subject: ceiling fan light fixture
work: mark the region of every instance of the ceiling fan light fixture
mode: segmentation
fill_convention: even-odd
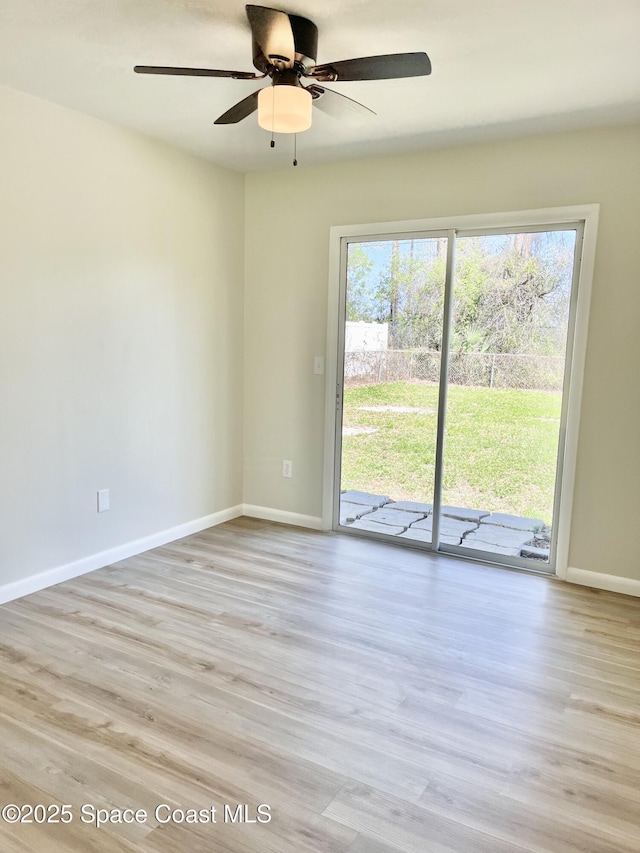
[[[278,133],[300,133],[310,128],[312,121],[312,94],[301,86],[283,85],[275,85],[260,90],[258,96],[258,123],[260,127],[268,131]]]

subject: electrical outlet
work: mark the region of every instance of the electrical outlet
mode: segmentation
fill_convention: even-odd
[[[110,509],[110,489],[104,489],[97,492],[97,509],[98,513],[104,512]]]
[[[314,359],[314,374],[319,375],[323,375],[325,368],[325,361],[324,356],[316,356]]]
[[[292,478],[293,474],[292,473],[292,460],[283,460],[282,465],[282,476],[285,478]]]

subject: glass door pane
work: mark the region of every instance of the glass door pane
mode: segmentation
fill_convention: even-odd
[[[429,544],[431,539],[439,384],[443,323],[444,286],[447,254],[447,237],[349,242],[347,251],[346,298],[344,328],[343,395],[340,466],[340,526]]]
[[[440,536],[442,547],[457,546],[475,555],[522,565],[522,560],[535,560],[540,568],[550,563],[560,437],[563,392],[576,243],[576,228],[457,237],[454,281]]]

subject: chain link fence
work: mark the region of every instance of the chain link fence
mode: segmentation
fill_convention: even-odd
[[[452,385],[555,391],[562,391],[564,368],[564,358],[560,356],[544,356],[492,353],[454,352],[449,355],[449,380]],[[409,350],[391,350],[346,352],[344,369],[345,387],[386,382],[409,381],[415,380],[435,383],[439,381],[441,354],[436,351],[413,349]]]

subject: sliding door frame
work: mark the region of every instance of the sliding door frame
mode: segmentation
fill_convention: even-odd
[[[323,529],[330,530],[338,526],[339,512],[340,442],[337,435],[342,414],[343,388],[344,328],[342,302],[346,289],[347,243],[391,239],[425,239],[448,236],[448,279],[445,283],[445,337],[449,326],[447,312],[451,312],[451,299],[455,237],[522,231],[529,228],[535,231],[577,227],[571,313],[565,363],[565,378],[557,470],[551,557],[555,554],[555,575],[566,578],[575,476],[575,470],[591,290],[599,209],[598,204],[567,207],[357,225],[335,226],[330,229],[330,256],[327,325],[325,420],[325,446],[323,486]],[[507,559],[484,552],[472,555],[459,546],[444,546],[440,552],[478,561],[514,566],[535,571],[534,562],[518,558]],[[438,426],[438,452],[442,463],[447,378],[446,357],[441,366]],[[422,548],[433,553],[438,549],[438,525],[434,524],[433,543],[423,543]],[[359,531],[368,537],[390,541],[388,536]],[[402,542],[418,548],[422,543]]]

